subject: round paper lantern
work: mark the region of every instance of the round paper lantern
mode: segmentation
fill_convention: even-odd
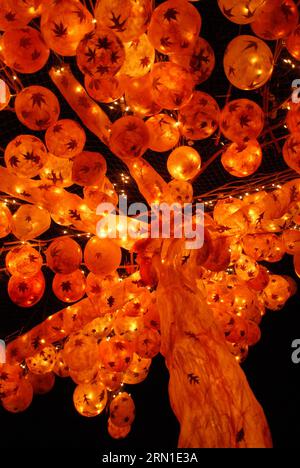
[[[102,367],[99,371],[98,377],[108,390],[113,392],[119,390],[122,384],[123,380],[123,373],[121,372],[116,372],[108,370]]]
[[[244,281],[248,281],[258,276],[259,271],[259,267],[255,260],[252,259],[252,258],[245,255],[241,255],[239,259],[237,261],[234,266],[236,275],[242,280]]]
[[[130,433],[131,427],[130,425],[126,426],[119,427],[114,425],[111,421],[110,417],[108,420],[108,432],[111,437],[118,440],[118,439],[122,439],[126,437]]]
[[[288,137],[284,145],[283,150],[283,156],[286,163],[290,168],[294,170],[298,173],[300,173],[300,132],[296,132],[298,133],[294,133]]]
[[[106,162],[104,158],[100,153],[85,151],[83,151],[74,158],[72,170],[72,180],[77,184],[83,186],[95,185],[102,182],[107,170]]]
[[[192,49],[187,51],[183,50],[178,54],[171,54],[169,57],[170,61],[182,66],[183,67],[193,74],[193,78],[198,85],[206,81],[211,75],[215,66],[215,55],[213,50],[209,43],[204,39],[202,37],[198,37]]]
[[[154,101],[154,91],[152,85],[152,80],[150,72],[149,74],[136,78],[127,78],[122,75],[122,84],[125,90],[125,100],[128,107],[134,114],[141,117],[154,115],[160,112],[162,108],[162,106]]]
[[[85,88],[88,93],[94,100],[105,103],[110,103],[119,99],[124,95],[124,89],[120,80],[118,76],[112,76],[108,78],[103,77],[101,74],[97,73],[94,76],[85,75]]]
[[[93,18],[89,11],[81,3],[76,0],[61,0],[58,2],[53,2],[43,8],[41,19],[41,30],[44,38],[50,48],[59,55],[66,56],[74,56],[79,43],[86,34],[90,33],[94,29]]]
[[[261,148],[259,144],[256,140],[252,140],[240,144],[236,143],[232,143],[222,155],[221,161],[224,169],[232,175],[236,177],[246,177],[255,173],[261,164],[262,160],[262,152]]]
[[[12,223],[12,216],[9,209],[6,205],[5,203],[0,203],[0,238],[6,237],[11,231]]]
[[[174,110],[183,107],[191,99],[194,86],[194,80],[190,73],[181,66],[171,62],[160,62],[155,64],[154,64],[152,72],[152,80],[153,98],[156,103],[169,110]]]
[[[114,321],[114,330],[117,335],[128,341],[133,341],[141,331],[144,327],[143,318],[140,312],[138,311],[134,314],[128,314],[126,310],[121,309],[118,313]]]
[[[243,201],[237,198],[231,197],[223,199],[222,199],[217,202],[214,208],[213,215],[214,219],[219,225],[223,225],[226,226],[226,220],[229,219],[230,221],[231,216],[238,211],[244,206]]]
[[[45,281],[43,273],[40,271],[35,275],[28,278],[23,278],[18,275],[12,275],[8,283],[8,292],[9,296],[13,303],[14,303],[20,307],[27,308],[32,307],[39,302],[43,295],[45,290]]]
[[[185,181],[193,179],[198,175],[201,167],[201,158],[198,152],[194,149],[188,146],[180,146],[171,152],[167,162],[167,168],[171,176],[178,180],[183,180]]]
[[[0,364],[0,388],[1,398],[7,397],[13,394],[22,377],[22,371],[21,367],[17,364],[18,365],[13,365],[6,363],[4,364]]]
[[[30,86],[23,89],[17,96],[15,102],[15,110],[19,121],[32,130],[41,131],[46,129],[56,122],[58,119],[60,111],[59,101],[53,92],[46,88],[41,86]]]
[[[54,365],[53,371],[56,375],[62,378],[69,377],[69,368],[66,363],[63,356],[63,351],[62,349],[58,351],[57,350],[56,358],[55,367]]]
[[[113,186],[110,188],[106,189],[105,188],[106,192],[102,191],[104,189],[105,181],[99,186],[92,186],[84,187],[84,199],[87,205],[90,209],[95,211],[100,204],[105,203],[110,203],[114,206],[116,206],[118,202],[118,197],[117,197]]]
[[[248,281],[247,282],[247,286],[251,289],[255,291],[262,291],[268,285],[269,281],[269,274],[266,268],[259,265],[259,271],[257,276]]]
[[[218,4],[220,9],[226,18],[231,21],[238,24],[245,24],[252,23],[259,14],[259,9],[265,2],[265,0],[218,0]]]
[[[56,239],[51,243],[46,252],[46,258],[48,267],[52,269],[55,273],[64,274],[69,274],[73,272],[78,269],[82,261],[82,252],[81,248],[78,243],[69,237],[62,237]]]
[[[130,425],[133,423],[135,416],[135,406],[133,401],[130,395],[126,392],[119,393],[111,402],[109,408],[110,414],[110,418],[112,422],[115,426],[122,427]]]
[[[191,51],[201,30],[201,19],[200,15],[195,7],[189,3],[178,0],[168,0],[159,5],[153,12],[148,30],[148,36],[155,49],[164,54],[179,53],[188,49]]]
[[[209,95],[200,91],[195,91],[190,102],[180,109],[178,118],[179,118],[181,133],[187,138],[193,140],[201,140],[209,137],[217,130],[219,121],[220,111],[217,102]]]
[[[142,156],[148,148],[149,144],[149,132],[147,127],[143,120],[137,117],[131,116],[125,116],[115,121],[111,127],[110,150],[123,160],[137,158]]]
[[[57,298],[64,302],[69,302],[67,303],[75,302],[79,300],[84,296],[85,292],[86,284],[85,277],[84,273],[80,270],[75,270],[74,272],[67,274],[61,274],[57,273],[54,277],[52,287],[53,291]]]
[[[80,372],[85,370],[94,368],[98,361],[98,346],[96,341],[93,336],[88,336],[81,332],[70,334],[65,343],[62,355],[64,360],[66,364],[70,370]]]
[[[29,373],[28,375],[28,379],[33,388],[33,390],[34,394],[38,394],[40,395],[45,394],[51,391],[54,386],[55,382],[55,377],[54,373],[50,372],[49,372],[45,374],[39,374]]]
[[[286,42],[286,47],[288,51],[295,59],[299,61],[300,59],[300,26],[299,24],[295,30],[287,37]]]
[[[133,358],[129,366],[124,375],[123,382],[126,384],[136,384],[140,383],[145,380],[148,375],[150,367],[152,360],[147,358],[142,358],[135,353],[134,352]]]
[[[289,283],[282,277],[278,275],[270,275],[270,280],[267,287],[264,290],[262,295],[264,302],[265,306],[269,309],[273,311],[280,310],[284,305],[290,296],[290,292]]]
[[[73,381],[77,384],[87,384],[93,382],[95,382],[98,373],[99,367],[97,364],[96,366],[90,369],[88,369],[80,371],[70,370],[70,376]]]
[[[269,80],[272,74],[274,65],[273,56],[269,47],[261,40],[253,36],[247,35],[240,35],[231,41],[227,47],[224,56],[224,67],[226,75],[231,84],[240,89],[245,90],[251,90],[260,88]]]
[[[10,90],[8,86],[4,81],[0,79],[1,94],[0,95],[0,111],[4,109],[8,106],[11,96]]]
[[[58,187],[68,187],[73,184],[72,173],[73,161],[70,159],[53,156],[50,152],[48,154],[46,162],[43,167],[40,171],[39,175],[41,179],[44,179],[44,182],[47,181],[51,182],[52,185]]]
[[[150,328],[145,328],[142,332],[138,334],[135,345],[135,350],[138,355],[143,358],[152,358],[158,354],[160,350],[160,342],[161,344],[160,334],[157,330]]]
[[[86,417],[94,417],[100,414],[104,409],[106,405],[107,401],[107,392],[105,387],[100,381],[95,384],[90,384],[92,383],[78,385],[75,390],[73,396],[74,405],[79,414]]]
[[[2,399],[2,405],[4,409],[8,411],[13,413],[17,413],[25,411],[30,405],[32,401],[33,395],[33,390],[32,386],[28,380],[22,379],[16,388],[14,393],[9,396]]]
[[[105,337],[109,335],[111,333],[113,326],[113,315],[109,313],[106,314],[93,320],[86,325],[83,330],[86,335],[90,335],[94,337],[95,339],[100,340]]]
[[[277,40],[286,37],[297,27],[299,16],[296,4],[291,0],[266,0],[261,8],[259,9],[254,21],[251,25],[253,32],[258,36],[266,40]]]
[[[19,176],[27,178],[32,178],[37,176],[47,160],[47,152],[45,146],[39,138],[31,135],[20,135],[10,142],[7,146],[5,152],[5,162],[8,169]]]
[[[114,76],[121,68],[125,60],[125,52],[123,44],[115,33],[109,29],[101,28],[97,28],[96,30],[88,34],[80,43],[77,49],[77,63],[79,68],[84,74],[93,75],[97,73],[104,77]]]
[[[122,339],[118,336],[114,336],[113,338],[107,339],[102,340],[99,346],[99,351],[100,361],[103,367],[109,370],[116,372],[121,372],[125,371],[128,367],[131,361],[133,355],[133,351],[131,343]]]
[[[29,23],[32,18],[32,16],[29,11],[28,6],[26,7],[22,1],[23,5],[18,1],[10,0],[1,0],[0,9],[0,30],[17,29],[15,28],[25,27]]]
[[[26,358],[26,364],[29,370],[34,374],[42,374],[42,375],[47,373],[52,372],[56,361],[56,350],[53,345],[49,345],[33,355],[32,357]]]
[[[129,75],[127,76],[131,77],[138,77],[146,75],[151,69],[154,63],[155,59],[155,51],[146,34],[142,34],[138,39],[124,44],[125,50],[125,61],[120,71],[121,74]]]
[[[95,236],[90,239],[87,243],[84,252],[84,261],[88,269],[95,274],[105,276],[110,274],[114,272],[119,266],[121,262],[121,249],[116,243],[109,239],[101,239]]]
[[[291,229],[287,229],[289,230],[285,230],[282,234],[282,240],[284,244],[285,249],[288,254],[295,255],[300,254],[300,231]]]
[[[129,42],[138,38],[146,31],[150,20],[152,8],[151,0],[102,0],[98,2],[95,9],[95,17],[99,26],[109,28],[124,42]]]
[[[43,40],[42,36],[37,30],[30,27],[25,27],[27,28],[7,30],[4,34],[1,40],[2,49],[1,51],[5,64],[9,67],[21,73],[34,73],[42,69],[48,61],[50,51]]]
[[[78,154],[83,150],[86,140],[85,132],[83,129],[76,121],[68,119],[60,120],[55,123],[55,124],[48,128],[45,135],[45,139],[48,150],[54,155],[58,157],[67,158],[72,158]]]
[[[35,205],[23,204],[19,208],[14,214],[12,220],[12,231],[15,236],[19,239],[23,241],[31,240],[36,238],[42,234],[49,229],[51,223],[51,219],[50,215],[48,211],[40,207]]]
[[[168,195],[167,199],[170,199],[171,203],[181,203],[179,204],[191,203],[193,199],[193,188],[191,183],[181,180],[173,180],[168,183]]]
[[[262,131],[264,126],[264,114],[261,108],[254,102],[247,99],[240,99],[229,102],[221,112],[220,123],[220,127],[224,136],[230,140],[236,142],[240,142],[258,138]]]
[[[24,278],[28,278],[35,275],[40,271],[43,264],[43,260],[41,254],[35,249],[29,245],[21,245],[23,246],[12,248],[6,256],[6,267],[10,274],[14,275],[18,275]]]
[[[146,122],[150,137],[149,148],[154,151],[159,152],[164,152],[168,151],[178,144],[180,136],[179,128],[179,123],[172,118],[166,114],[158,114],[154,116],[149,118]]]

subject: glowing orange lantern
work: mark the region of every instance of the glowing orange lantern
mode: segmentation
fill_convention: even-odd
[[[290,168],[294,170],[298,173],[300,173],[300,132],[296,133],[294,133],[288,137],[284,145],[283,150],[283,156],[286,163]]]
[[[124,76],[120,77],[123,86],[125,90],[125,99],[128,109],[132,111],[138,116],[150,116],[161,112],[162,106],[154,101],[154,91],[152,85],[151,73],[143,76],[136,78],[127,78]]]
[[[262,132],[264,125],[264,114],[261,108],[254,102],[247,99],[238,99],[228,103],[221,112],[220,125],[221,130],[225,137],[232,141],[237,142],[245,141],[251,139],[256,139]]]
[[[49,345],[36,353],[33,356],[26,359],[26,364],[29,370],[34,374],[45,374],[50,372],[53,370],[56,360],[56,350],[53,345]]]
[[[220,9],[226,18],[235,23],[240,24],[245,24],[252,23],[256,18],[259,15],[260,7],[265,4],[265,0],[238,0],[240,1],[232,0],[218,0],[218,4]]]
[[[38,251],[29,245],[22,245],[22,246],[11,249],[7,255],[5,260],[7,270],[13,275],[18,275],[25,278],[33,276],[37,274],[41,269],[43,262],[42,257]]]
[[[23,89],[17,96],[15,102],[15,108],[18,119],[26,126],[32,130],[42,131],[48,128],[58,120],[60,109],[59,103],[57,98],[53,92],[46,88],[41,86],[30,86]]]
[[[177,179],[170,181],[168,184],[168,194],[165,201],[169,201],[178,203],[183,204],[187,203],[191,203],[193,198],[193,189],[192,184],[186,181],[180,180],[175,180]]]
[[[54,277],[52,287],[54,293],[59,300],[66,302],[75,302],[79,300],[84,296],[85,292],[86,284],[85,277],[84,273],[80,270],[75,270],[74,272],[67,274],[61,274],[57,273]]]
[[[224,67],[226,75],[231,84],[240,89],[245,90],[251,90],[259,88],[265,84],[270,78],[272,74],[274,65],[272,52],[268,46],[261,40],[253,36],[247,35],[240,35],[231,41],[227,47],[224,56]]]
[[[60,120],[55,123],[55,124],[48,128],[45,135],[45,139],[48,150],[54,155],[58,157],[67,158],[72,158],[78,154],[83,150],[86,140],[85,132],[83,129],[76,121],[68,119]]]
[[[55,367],[54,365],[53,371],[55,374],[62,378],[68,377],[69,375],[69,368],[66,363],[63,356],[63,351],[62,349],[58,351],[57,350],[56,358]]]
[[[189,3],[178,0],[169,0],[164,2],[155,9],[152,15],[148,31],[149,38],[155,49],[164,54],[179,53],[188,49],[192,50],[192,48],[200,32],[201,24],[202,23],[200,15],[195,7]]]
[[[40,207],[35,205],[23,204],[19,208],[14,214],[12,220],[12,231],[15,236],[19,239],[23,241],[34,239],[42,234],[49,229],[51,222],[50,215],[48,211]]]
[[[45,394],[51,391],[54,386],[55,382],[55,377],[54,373],[50,372],[49,372],[45,374],[39,374],[29,373],[28,376],[29,381],[33,388],[34,395],[35,394]]]
[[[117,336],[107,339],[102,340],[99,346],[99,353],[100,361],[103,367],[112,371],[116,372],[120,372],[125,371],[128,367],[131,361],[133,354],[132,344],[129,342],[124,340]]]
[[[131,427],[130,425],[126,426],[119,427],[114,425],[111,421],[110,417],[108,420],[108,432],[111,437],[115,439],[122,439],[126,437],[130,433]]]
[[[201,158],[198,152],[194,149],[188,146],[181,146],[172,151],[169,157],[167,162],[167,166],[168,170],[172,177],[178,180],[182,180],[186,181],[195,178],[199,173],[201,166]]]
[[[263,290],[263,298],[265,306],[269,309],[275,311],[281,309],[289,298],[291,294],[290,293],[289,283],[282,277],[278,275],[270,275],[270,280],[267,287]]]
[[[100,184],[103,180],[106,173],[107,167],[106,162],[103,156],[99,153],[93,152],[83,151],[74,158],[72,170],[72,180],[79,185],[84,186],[95,185]]]
[[[11,231],[12,220],[12,216],[9,209],[6,205],[5,203],[0,203],[0,238],[6,237]]]
[[[0,30],[14,29],[26,26],[32,18],[29,11],[28,12],[28,7],[22,6],[19,1],[9,0],[2,0],[0,6]]]
[[[0,111],[6,108],[8,105],[11,98],[11,95],[10,90],[7,84],[2,80],[0,80],[0,84],[2,91],[0,95]]]
[[[185,137],[192,140],[201,140],[209,137],[217,130],[219,121],[220,111],[217,102],[209,95],[200,91],[195,91],[190,101],[185,106],[180,109],[179,114],[180,130]]]
[[[99,372],[98,377],[100,380],[105,386],[109,391],[114,391],[118,390],[121,386],[123,381],[123,373],[121,372],[116,372],[108,370],[104,368],[101,368]]]
[[[3,398],[7,397],[13,394],[16,386],[19,382],[22,377],[22,368],[18,365],[13,365],[7,363],[3,364],[0,364],[0,392]]]
[[[97,237],[93,237],[87,242],[84,252],[84,260],[86,265],[89,270],[96,274],[105,276],[110,274],[114,272],[119,266],[121,262],[121,250],[119,246],[110,239],[101,239]]]
[[[123,379],[124,383],[131,384],[137,384],[145,380],[148,375],[150,367],[152,360],[147,358],[142,358],[135,353],[134,352],[132,360],[129,366],[124,375]]]
[[[35,275],[28,278],[23,278],[18,275],[12,275],[8,283],[8,293],[11,300],[17,305],[25,308],[32,307],[39,302],[43,295],[45,290],[45,281],[43,273],[40,271]]]
[[[296,60],[300,60],[300,26],[299,24],[295,30],[287,37],[286,42],[286,47],[289,52]]]
[[[44,182],[50,181],[53,186],[60,187],[68,187],[73,184],[72,173],[73,161],[70,159],[58,157],[55,156],[50,153],[48,153],[47,159],[43,167],[40,171],[39,175],[41,179],[44,179]]]
[[[291,0],[266,0],[263,5],[259,9],[254,21],[251,25],[253,32],[258,36],[266,40],[277,40],[288,36],[297,27],[299,16],[296,4]]]
[[[108,78],[103,77],[97,72],[94,76],[85,75],[85,86],[86,90],[91,97],[97,101],[106,103],[110,103],[121,98],[124,93],[124,89],[122,85],[121,81],[118,76],[112,76]]]
[[[235,272],[238,277],[242,280],[245,281],[249,281],[249,280],[254,278],[258,276],[259,271],[259,267],[255,260],[252,259],[252,258],[242,254],[235,264]]]
[[[64,347],[62,354],[64,360],[66,364],[70,370],[80,372],[85,370],[94,368],[97,363],[98,359],[98,348],[96,340],[93,336],[88,336],[85,334],[80,332],[76,332],[78,333],[71,334],[66,341]]]
[[[47,265],[56,273],[65,274],[69,274],[73,272],[78,269],[81,263],[82,259],[82,253],[81,248],[78,243],[69,237],[62,237],[56,239],[51,243],[46,252]]]
[[[74,405],[79,414],[86,417],[94,417],[100,414],[104,409],[106,405],[107,401],[107,392],[105,387],[100,381],[95,384],[82,384],[77,386],[74,392],[73,397]]]
[[[113,326],[113,315],[109,313],[106,314],[93,320],[88,324],[85,326],[83,330],[85,334],[90,335],[99,340],[107,336],[111,333]]]
[[[80,371],[70,370],[69,374],[70,374],[71,379],[77,384],[87,384],[96,381],[99,368],[100,367],[96,364],[94,368],[87,369]]]
[[[141,118],[131,116],[125,116],[115,121],[111,128],[110,149],[123,160],[135,158],[138,158],[143,155],[148,148],[149,142],[149,133],[146,125]]]
[[[144,34],[135,40],[124,44],[126,57],[125,56],[125,61],[119,73],[126,75],[130,77],[140,77],[146,75],[151,69],[154,63],[155,59],[155,51],[146,34]]]
[[[290,230],[285,230],[282,234],[282,241],[283,241],[286,252],[292,255],[295,255],[300,253],[300,231],[296,230],[288,229]]]
[[[154,116],[149,118],[146,122],[147,127],[149,131],[150,137],[149,148],[154,151],[161,152],[165,152],[171,149],[176,146],[180,138],[179,125],[175,120],[166,114],[158,114]]]
[[[20,135],[10,142],[7,146],[5,152],[5,161],[6,165],[10,171],[22,177],[29,178],[36,177],[47,161],[47,152],[45,147],[41,140],[34,136],[30,135]]]
[[[4,409],[8,411],[13,413],[17,413],[25,411],[30,405],[32,401],[33,395],[33,390],[32,386],[28,380],[22,379],[18,384],[16,388],[14,393],[2,399],[2,404]]]
[[[135,345],[135,350],[138,355],[143,358],[152,358],[158,354],[160,350],[160,344],[161,340],[160,337],[160,333],[156,330],[152,328],[145,328],[142,332],[138,334]]]
[[[84,187],[83,192],[86,203],[91,210],[95,210],[102,203],[110,203],[116,206],[118,202],[118,197],[113,185],[105,176],[103,181],[100,185]]]
[[[262,152],[261,148],[259,144],[256,140],[251,140],[242,144],[232,143],[222,155],[221,161],[223,166],[227,172],[236,177],[246,177],[255,173],[261,164],[262,160]]]
[[[115,397],[110,404],[110,409],[109,407],[110,414],[110,418],[112,422],[115,426],[122,427],[130,425],[133,423],[135,416],[135,406],[133,401],[130,395],[126,392],[122,392]]]

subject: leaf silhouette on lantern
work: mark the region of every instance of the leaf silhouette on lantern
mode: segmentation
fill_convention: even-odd
[[[72,290],[72,285],[70,281],[65,281],[61,283],[61,287],[62,291],[67,292],[68,292]]]
[[[32,102],[32,106],[33,108],[36,104],[41,110],[42,104],[46,104],[46,100],[44,95],[41,93],[34,93],[31,98]]]
[[[21,161],[17,158],[19,157],[13,156],[9,159],[9,165],[10,163],[11,167],[17,167],[20,162]]]
[[[177,17],[179,13],[178,12],[175,8],[169,8],[164,14],[164,19],[168,21],[169,22],[173,21],[177,21]]]
[[[112,43],[109,41],[107,36],[103,36],[105,37],[99,37],[97,40],[96,47],[100,49],[102,48],[106,50],[110,49]]]
[[[21,282],[20,284],[19,282],[18,288],[19,292],[24,293],[28,290],[28,284],[27,286],[26,282]]]
[[[86,15],[84,11],[85,10],[77,9],[79,10],[75,10],[71,12],[74,13],[79,19],[80,23],[84,22],[86,19]]]
[[[54,27],[52,30],[56,37],[61,38],[67,35],[68,31],[68,27],[66,26],[61,22],[58,24],[59,23],[54,23]]]
[[[80,221],[81,219],[81,217],[77,210],[69,210],[69,214],[71,218],[77,220],[75,221]]]
[[[114,25],[109,27],[113,30],[115,30],[120,33],[125,31],[126,29],[125,25],[127,21],[127,17],[124,21],[120,21],[121,17],[121,14],[117,16],[115,15],[113,11],[111,11],[111,16],[110,20],[113,24]]]

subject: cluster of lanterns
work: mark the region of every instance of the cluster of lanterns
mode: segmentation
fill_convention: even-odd
[[[121,438],[128,434],[134,419],[136,405],[122,386],[142,382],[147,376],[152,359],[160,350],[160,319],[156,301],[157,272],[152,264],[152,256],[161,246],[162,240],[155,240],[156,248],[145,253],[145,244],[130,242],[125,237],[118,241],[110,240],[108,231],[94,237],[97,222],[96,209],[101,202],[118,203],[117,192],[106,176],[108,163],[100,152],[85,151],[86,132],[76,120],[60,118],[60,103],[54,92],[42,86],[25,87],[15,96],[14,105],[17,118],[28,129],[46,133],[44,138],[26,134],[19,135],[6,146],[4,157],[6,168],[0,171],[0,190],[27,202],[12,213],[5,202],[0,203],[0,238],[12,233],[21,243],[6,253],[6,268],[9,273],[8,294],[13,303],[26,309],[37,304],[45,292],[44,264],[54,272],[52,288],[57,299],[70,305],[9,345],[8,363],[0,366],[0,398],[4,409],[13,412],[25,411],[35,394],[45,394],[53,388],[56,376],[71,378],[77,385],[73,396],[75,409],[83,416],[94,417],[109,408],[108,430],[112,437]],[[218,129],[229,142],[222,154],[221,164],[232,175],[241,179],[255,173],[262,162],[262,148],[258,140],[264,129],[264,112],[258,104],[248,98],[229,101],[222,110],[213,96],[194,88],[209,78],[215,66],[214,50],[200,35],[202,20],[197,8],[186,0],[167,0],[153,10],[151,0],[100,0],[96,6],[93,16],[79,0],[3,0],[0,6],[0,60],[15,73],[30,74],[41,70],[47,62],[51,51],[62,56],[73,56],[83,76],[84,87],[75,79],[67,66],[53,69],[49,75],[87,128],[93,132],[127,165],[141,192],[149,203],[156,201],[187,203],[193,200],[193,180],[200,175],[202,159],[192,142],[210,138]],[[240,363],[247,357],[248,348],[260,340],[260,323],[266,309],[278,311],[297,290],[292,278],[272,274],[260,262],[278,262],[286,253],[293,255],[296,274],[300,277],[300,180],[295,180],[271,191],[259,189],[240,198],[229,197],[218,200],[211,214],[205,214],[205,244],[200,250],[186,252],[180,268],[192,270],[201,291],[204,285],[207,302],[231,352]],[[286,47],[294,58],[300,59],[300,46],[297,8],[292,0],[217,0],[221,11],[229,20],[239,24],[250,24],[254,35],[239,35],[228,44],[224,57],[224,69],[230,84],[242,90],[255,90],[267,83],[273,73],[274,57],[265,41],[286,38]],[[300,105],[292,103],[286,119],[290,134],[284,146],[283,155],[288,166],[300,174]],[[30,243],[48,230],[51,222],[91,234],[84,247],[68,235],[51,241],[44,252]],[[168,154],[166,164],[172,181],[167,184],[142,157],[148,151]],[[118,274],[122,258],[121,246],[136,254],[139,271],[122,281]],[[95,101],[108,105],[118,102],[124,114],[112,123]],[[7,108],[11,99],[9,86],[4,82],[0,110]],[[74,184],[83,187],[83,198],[64,190]],[[27,24],[41,16],[40,32]]]

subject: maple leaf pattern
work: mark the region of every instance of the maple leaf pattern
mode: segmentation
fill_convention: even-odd
[[[16,13],[14,13],[11,11],[7,12],[4,16],[5,18],[8,22],[12,22],[16,20]]]
[[[120,33],[124,32],[126,29],[125,25],[127,21],[127,17],[124,21],[121,21],[121,14],[117,16],[115,15],[113,11],[111,11],[111,16],[110,20],[113,24],[114,25],[110,26],[110,29],[114,30]]]
[[[37,106],[41,109],[42,105],[45,104],[46,104],[45,96],[41,93],[33,93],[31,97],[32,105],[32,107]]]
[[[36,49],[32,52],[31,56],[31,60],[34,61],[39,59],[41,55],[41,52]]]
[[[86,20],[86,15],[84,11],[85,10],[80,9],[72,11],[72,13],[74,13],[78,18],[81,24],[82,23]]]
[[[109,296],[107,299],[107,305],[108,303],[109,307],[112,307],[114,305],[115,301],[114,297],[113,296]]]
[[[166,48],[170,47],[172,44],[172,42],[171,42],[169,37],[162,37],[160,40],[161,45]]]
[[[99,37],[97,40],[96,47],[100,49],[102,48],[106,50],[110,49],[112,43],[109,41],[107,36],[103,36],[105,37]]]
[[[32,38],[28,37],[25,36],[20,39],[19,44],[20,48],[25,48],[25,49],[30,47],[32,43],[31,39]]]
[[[62,22],[58,23],[55,23],[54,21],[54,27],[52,30],[55,36],[59,38],[61,38],[66,36],[68,32],[68,27],[63,24]]]
[[[179,13],[175,8],[168,8],[164,14],[164,19],[170,23],[173,19],[173,21],[177,21],[177,17]]]
[[[240,122],[240,126],[243,128],[245,127],[249,127],[249,123],[251,122],[251,118],[246,114],[242,114],[240,117],[239,122]]]
[[[18,165],[20,162],[19,158],[17,156],[13,156],[9,159],[9,163],[11,167],[18,167]]]
[[[75,221],[80,221],[81,219],[81,217],[78,211],[76,210],[69,210],[69,214],[71,218],[77,220]]]
[[[19,292],[24,293],[27,291],[28,291],[28,286],[26,282],[21,282],[18,284],[18,288]]]
[[[61,286],[62,291],[67,292],[71,291],[72,289],[72,285],[70,281],[65,281],[61,283],[60,288]]]
[[[71,138],[67,144],[66,145],[67,149],[70,151],[71,151],[77,148],[78,146],[78,144],[76,140],[77,139]]]
[[[188,379],[190,384],[194,384],[198,385],[200,383],[200,379],[199,376],[196,375],[192,373],[188,373],[190,374],[187,374]]]

